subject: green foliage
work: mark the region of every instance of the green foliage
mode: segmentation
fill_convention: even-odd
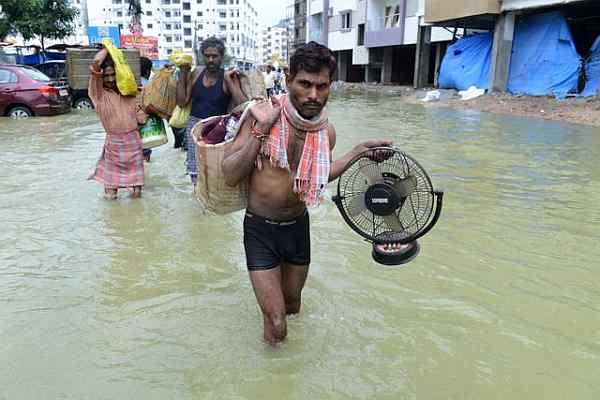
[[[54,39],[61,39],[70,35],[74,32],[75,28],[74,20],[78,14],[78,10],[70,5],[69,0],[0,0],[0,5],[2,9],[2,13],[0,16],[0,37],[6,36],[7,33],[20,33],[26,41],[38,37],[43,44],[45,39],[49,38]]]

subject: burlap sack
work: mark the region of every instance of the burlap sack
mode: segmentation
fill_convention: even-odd
[[[246,179],[234,187],[228,186],[225,180],[222,167],[225,151],[232,145],[233,140],[213,145],[205,144],[201,138],[202,122],[198,122],[192,130],[192,136],[196,150],[196,156],[198,168],[197,182],[195,188],[195,196],[202,206],[205,213],[222,215],[245,209],[247,203],[248,189],[248,183]]]
[[[145,111],[149,114],[155,114],[164,119],[169,120],[176,105],[177,85],[177,81],[173,76],[175,71],[173,67],[165,66],[159,70],[156,74],[147,84],[143,90],[142,103]]]
[[[255,70],[250,70],[252,71],[240,72],[240,79],[241,87],[242,91],[246,96],[249,101],[255,98],[266,98],[266,88],[262,72]]]

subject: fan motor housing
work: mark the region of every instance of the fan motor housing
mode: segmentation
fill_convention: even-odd
[[[381,216],[387,216],[392,214],[400,206],[401,200],[396,193],[393,187],[386,183],[378,183],[369,187],[365,194],[365,202],[368,209],[375,214]]]

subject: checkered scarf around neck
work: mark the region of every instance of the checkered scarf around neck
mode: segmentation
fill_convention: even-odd
[[[302,117],[295,108],[287,95],[283,95],[278,98],[281,105],[281,116],[271,129],[269,138],[264,143],[261,150],[261,154],[269,159],[273,166],[289,170],[287,151],[290,134],[296,129],[305,133],[304,147],[294,180],[293,190],[306,205],[313,206],[320,204],[323,200],[329,179],[330,167],[330,152],[328,130],[328,118],[326,113],[323,109],[320,114],[309,120]]]

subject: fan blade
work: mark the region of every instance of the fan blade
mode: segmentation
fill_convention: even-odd
[[[373,185],[377,183],[380,183],[384,181],[384,179],[378,166],[372,161],[366,158],[363,158],[359,160],[360,171],[367,180],[369,185]]]
[[[401,222],[400,222],[396,213],[393,213],[393,214],[386,216],[381,217],[383,218],[385,224],[389,230],[390,231],[395,233],[404,231],[404,227]]]
[[[365,195],[363,194],[360,195],[357,195],[351,198],[347,204],[347,208],[348,212],[351,217],[356,217],[368,208],[366,206]]]
[[[393,187],[397,195],[401,198],[405,198],[409,196],[417,187],[417,179],[414,175],[410,175],[405,178],[399,179],[395,182],[394,181]]]

